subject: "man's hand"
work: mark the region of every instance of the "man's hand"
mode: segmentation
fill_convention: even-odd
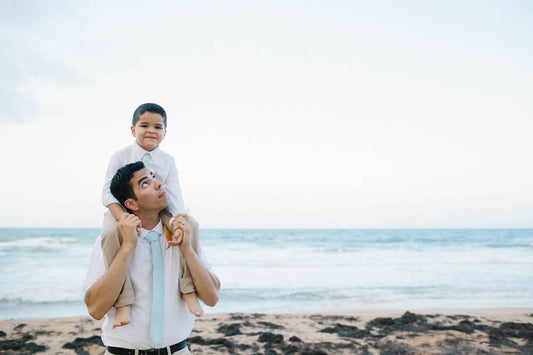
[[[140,236],[141,220],[136,216],[132,214],[125,213],[122,217],[118,223],[119,232],[122,238],[123,245],[131,246],[135,248],[137,244],[138,238]]]

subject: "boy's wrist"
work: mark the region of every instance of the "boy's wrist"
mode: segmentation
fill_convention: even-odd
[[[174,232],[173,223],[176,219],[174,216],[172,217],[171,217],[168,223],[169,223],[169,226],[168,226],[171,232]]]

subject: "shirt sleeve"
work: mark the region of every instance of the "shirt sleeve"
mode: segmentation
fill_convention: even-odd
[[[113,196],[110,190],[110,183],[116,172],[116,171],[124,165],[120,156],[120,152],[115,152],[112,156],[108,165],[107,171],[106,172],[105,181],[102,192],[102,202],[104,207],[108,207],[111,203],[119,203],[117,199]]]
[[[175,161],[173,157],[170,157],[170,168],[168,176],[165,182],[165,188],[167,193],[169,197],[169,206],[170,212],[174,215],[177,213],[187,213],[187,212],[183,198],[177,167]]]
[[[101,235],[95,243],[89,260],[87,274],[82,286],[84,293],[97,281],[104,275],[106,270],[105,265],[103,254],[101,247]]]

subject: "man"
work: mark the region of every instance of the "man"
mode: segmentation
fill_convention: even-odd
[[[168,354],[190,355],[185,339],[191,334],[194,323],[194,315],[189,312],[186,304],[179,295],[180,255],[177,247],[167,248],[164,228],[158,213],[169,204],[162,184],[154,178],[141,161],[127,165],[118,170],[111,183],[111,189],[113,194],[129,213],[124,215],[119,222],[119,232],[122,242],[121,246],[112,262],[106,270],[100,239],[95,244],[89,264],[87,277],[84,284],[86,304],[90,315],[96,319],[105,318],[102,330],[102,339],[107,348],[106,354]],[[207,269],[203,260],[193,249],[189,239],[191,226],[186,215],[179,215],[178,222],[182,233],[178,233],[179,248],[188,265],[196,287],[198,296],[206,305],[213,306],[217,303],[220,284],[216,276]],[[135,300],[131,308],[131,321],[129,325],[113,329],[112,324],[115,313],[113,305],[129,272],[135,292]]]

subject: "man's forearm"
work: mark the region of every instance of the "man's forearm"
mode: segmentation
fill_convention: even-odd
[[[124,283],[135,247],[128,244],[123,244],[116,255],[105,274],[88,289],[85,295],[85,302],[90,315],[96,319],[101,319],[113,305],[118,297]]]
[[[208,306],[214,306],[218,301],[218,291],[220,288],[220,283],[217,277],[206,269],[196,253],[191,247],[186,251],[182,251],[183,255],[185,258],[193,279],[198,297]]]

